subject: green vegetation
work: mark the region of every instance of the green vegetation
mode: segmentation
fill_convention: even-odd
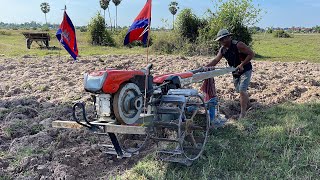
[[[173,15],[173,19],[172,24],[173,22],[173,28],[171,29],[174,29],[174,17],[176,14],[179,8],[178,3],[176,1],[172,1],[169,5],[169,10],[172,15]]]
[[[318,44],[320,40],[320,34],[293,34],[292,37],[294,38],[276,38],[271,34],[263,33],[261,34],[257,34],[253,35],[254,42],[253,45],[253,49],[256,54],[256,59],[259,59],[271,61],[301,61],[306,60],[312,62],[320,63],[320,48]]]
[[[0,46],[0,56],[13,57],[21,57],[26,55],[35,56],[59,55],[59,51],[62,57],[68,55],[68,54],[60,45],[55,35],[56,31],[54,30],[49,31],[51,36],[50,47],[56,47],[56,48],[44,49],[39,48],[39,46],[34,42],[31,47],[32,48],[27,50],[25,37],[21,34],[23,30],[12,31],[8,30],[0,30]],[[76,31],[79,51],[80,56],[102,55],[115,54],[146,54],[146,49],[140,47],[128,48],[124,47],[122,48],[118,48],[103,46],[94,46],[90,44],[90,38],[88,32],[84,32]],[[62,48],[61,49],[60,52],[57,48]],[[121,42],[123,43],[124,36]],[[35,31],[29,31],[32,32],[37,32]]]
[[[14,178],[12,178],[8,175],[2,175],[1,177],[0,175],[0,180],[10,180]]]
[[[272,35],[274,34],[263,33],[253,34],[253,43],[252,47],[256,54],[256,59],[260,60],[277,61],[301,61],[306,60],[312,62],[316,62],[320,63],[320,48],[317,42],[320,42],[320,34],[291,34],[292,38],[277,38]],[[40,49],[36,43],[33,43],[31,49],[27,49],[24,36],[21,34],[22,30],[12,31],[4,30],[0,30],[0,56],[15,57],[21,57],[25,55],[38,56],[55,55],[59,55],[59,50],[51,49]],[[121,47],[94,46],[90,44],[89,32],[83,32],[77,31],[77,38],[80,56],[118,54],[146,54],[146,49],[142,47],[132,47],[134,48]],[[186,41],[170,32],[158,31],[153,31],[151,36],[154,36],[154,40],[151,53],[161,52],[169,54],[179,54],[184,51],[184,53],[188,55],[188,47],[183,47]],[[117,46],[120,46],[123,42],[126,30],[124,30],[113,34],[112,37],[115,39]],[[195,55],[202,54],[202,51],[211,51],[210,47],[202,46],[194,46],[193,52],[194,51],[198,52],[190,55]],[[56,31],[50,31],[51,37],[50,46],[60,47],[59,43],[54,35]],[[60,51],[61,56],[65,56],[69,54],[62,48]],[[193,47],[191,43],[188,43],[189,47]]]
[[[199,18],[193,13],[191,9],[183,9],[178,15],[176,23],[176,27],[177,35],[181,36],[181,37],[186,39],[190,41],[190,42],[194,42],[196,41],[198,36],[199,36],[199,31],[201,27],[201,22]]]
[[[277,61],[301,61],[306,60],[312,62],[320,62],[320,48],[317,43],[320,39],[320,34],[289,34],[284,31],[274,31],[270,28],[266,33],[261,33],[258,27],[253,26],[259,19],[260,10],[253,5],[252,0],[237,0],[225,1],[219,0],[214,3],[215,11],[208,10],[206,18],[199,18],[189,9],[183,9],[178,15],[175,25],[175,31],[152,31],[150,40],[151,54],[180,54],[192,56],[205,55],[214,56],[218,48],[218,43],[214,41],[217,31],[222,28],[228,28],[234,35],[234,39],[241,40],[251,45],[256,54],[255,59]],[[117,54],[146,54],[147,51],[141,43],[135,42],[126,47],[122,46],[128,28],[119,29],[114,31],[107,31],[104,18],[98,13],[87,27],[81,27],[76,31],[79,53],[79,59],[86,58],[82,56]],[[26,48],[25,38],[22,35],[23,30],[0,30],[0,56],[10,57],[15,56],[22,57],[55,55],[68,56],[68,54],[61,46],[55,37],[55,30],[50,30],[51,38],[49,49],[40,49],[37,44],[33,43],[30,50]],[[100,4],[105,11],[110,0],[101,0]],[[41,27],[46,31],[51,29],[51,25]],[[116,6],[120,4],[121,0],[113,1]],[[177,6],[174,0],[168,7]],[[293,38],[277,38],[280,37],[289,37]],[[174,16],[175,11],[172,7]]]
[[[184,9],[178,14],[175,26],[174,37],[178,36],[181,40],[177,42],[183,42],[182,46],[173,44],[175,52],[187,55],[214,55],[219,48],[219,44],[214,40],[218,31],[223,28],[227,29],[233,33],[235,38],[251,46],[252,36],[248,27],[253,25],[259,21],[259,14],[262,11],[254,6],[252,0],[233,0],[227,1],[220,0],[214,1],[213,6],[216,6],[214,10],[208,9],[208,12],[205,18],[198,17],[193,13],[191,9]],[[164,50],[160,52],[166,53],[172,51],[171,46],[171,42],[175,42],[177,41],[171,41],[165,42],[164,38],[159,40],[160,44],[158,45],[156,41],[154,45],[160,46],[163,44],[170,45],[163,48],[155,48],[158,50]]]
[[[120,4],[122,0],[112,0],[112,1],[114,4],[116,8],[116,20],[115,29],[119,28],[118,27],[117,23],[118,21],[118,17],[117,19],[118,15],[117,17],[118,13],[117,9]]]
[[[9,125],[8,126],[3,128],[3,130],[4,134],[8,137],[11,137],[12,138],[21,136],[21,132],[19,131],[23,130],[23,128],[27,126],[27,122],[23,121],[15,121],[15,122]]]
[[[320,104],[313,103],[307,104],[293,104],[290,103],[276,106],[269,109],[264,109],[249,115],[246,119],[237,122],[224,128],[212,130],[203,156],[190,167],[186,167],[176,164],[164,163],[154,160],[153,156],[149,156],[140,162],[124,175],[126,179],[266,179],[317,179],[319,176],[320,150],[320,120]]]
[[[49,3],[45,2],[44,2],[40,4],[41,11],[45,14],[45,19],[47,25],[47,19],[46,14],[50,11],[50,7]]]
[[[105,23],[105,19],[98,13],[91,21],[88,26],[88,29],[90,33],[90,43],[93,45],[101,45],[110,46],[114,46],[114,41],[110,34],[106,28]]]
[[[208,25],[201,33],[201,35],[206,41],[215,39],[216,35],[219,30],[223,28],[227,29],[234,34],[233,36],[237,39],[244,42],[244,43],[249,45],[252,41],[252,37],[249,31],[248,26],[252,26],[260,20],[260,15],[261,9],[254,6],[252,0],[233,0],[227,1],[219,0],[214,4],[216,7],[216,11],[213,12],[209,9],[211,15],[208,21]]]
[[[274,32],[274,37],[281,38],[290,38],[291,37],[288,33],[283,30],[278,30]]]
[[[106,24],[105,10],[108,9],[109,11],[109,6],[110,0],[100,0],[99,3],[100,1],[100,6],[104,11],[104,20]]]

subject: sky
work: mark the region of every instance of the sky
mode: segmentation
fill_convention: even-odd
[[[11,23],[21,23],[33,21],[41,23],[45,23],[45,17],[40,8],[40,4],[43,2],[48,2],[50,6],[50,11],[47,15],[48,22],[52,23],[61,24],[63,13],[62,9],[67,5],[67,12],[72,21],[75,26],[80,26],[87,25],[90,21],[100,10],[103,15],[103,12],[99,4],[99,0],[0,0],[0,22]],[[253,0],[254,5],[264,10],[261,14],[262,19],[256,25],[263,28],[270,27],[312,27],[320,24],[320,0]],[[121,4],[118,7],[118,25],[123,26],[130,26],[132,22],[145,4],[146,0],[122,0]],[[164,27],[171,28],[172,16],[168,10],[168,5],[173,0],[153,0],[152,9],[152,27]],[[209,9],[214,10],[214,0],[176,0],[179,4],[180,10],[186,8],[191,8],[194,13],[200,17],[205,16],[206,11]],[[110,9],[111,17],[114,22],[116,11],[114,4],[110,1]],[[110,20],[107,11],[106,12],[107,24]],[[166,19],[168,23],[164,23]]]

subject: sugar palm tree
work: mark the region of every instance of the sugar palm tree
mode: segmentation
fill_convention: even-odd
[[[178,4],[176,1],[172,1],[169,5],[169,10],[173,16],[173,30],[174,28],[174,17],[176,14],[178,10],[179,9]]]
[[[116,25],[115,25],[117,29],[117,7],[121,2],[123,0],[113,0],[111,1],[115,4],[116,8]]]
[[[49,3],[45,2],[44,2],[40,4],[40,7],[42,11],[45,15],[45,20],[47,25],[47,21],[46,14],[50,11],[50,7]]]
[[[101,7],[104,11],[104,18],[106,23],[105,14],[105,10],[108,9],[110,21],[110,25],[112,29],[112,23],[110,13],[109,6],[110,0],[100,0],[100,5]]]

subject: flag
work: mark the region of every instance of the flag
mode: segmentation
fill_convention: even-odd
[[[75,61],[78,55],[78,50],[76,38],[76,34],[74,26],[71,20],[67,14],[65,10],[63,20],[56,34],[56,36],[59,41],[62,45],[74,59]]]
[[[127,33],[124,41],[124,45],[126,45],[134,41],[141,41],[145,44],[147,44],[150,26],[151,24],[151,1],[153,0],[147,0],[146,4],[145,5],[139,14],[135,19],[133,23],[129,29]]]

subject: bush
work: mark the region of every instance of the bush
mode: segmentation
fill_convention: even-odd
[[[274,37],[281,38],[290,38],[291,37],[288,33],[283,30],[278,30],[274,32]]]
[[[200,43],[206,42],[213,45],[212,46],[217,52],[219,45],[217,42],[214,42],[216,35],[220,29],[224,28],[229,30],[233,35],[234,39],[242,41],[248,45],[251,45],[252,39],[251,34],[248,28],[249,26],[253,26],[255,23],[259,21],[259,14],[261,11],[261,9],[258,9],[253,6],[252,0],[231,0],[227,1],[218,1],[217,8],[217,12],[211,12],[209,9],[209,16],[207,26],[199,31],[199,39]]]
[[[0,31],[0,35],[2,35],[11,36],[13,34],[11,32],[5,31]]]
[[[49,27],[47,25],[43,25],[45,26],[41,27],[41,31],[49,31]]]
[[[103,40],[102,45],[107,46],[115,46],[115,44],[114,40],[111,35],[107,29],[105,29],[103,37]]]
[[[89,29],[85,26],[81,26],[79,30],[81,31],[79,32],[87,32],[88,30]]]
[[[160,32],[154,37],[154,41],[151,47],[153,51],[159,52],[160,53],[171,54],[177,51],[181,50],[185,42],[177,33],[173,32]]]
[[[104,18],[98,13],[91,21],[88,26],[88,28],[90,36],[90,43],[93,45],[101,45],[114,46],[115,44],[115,43],[107,29],[106,29],[104,21]]]
[[[234,39],[239,40],[237,41],[241,41],[248,45],[251,45],[252,41],[252,36],[247,27],[242,25],[243,24],[235,24],[234,26],[230,28],[230,30],[233,34]]]
[[[273,29],[271,28],[270,27],[267,31],[267,33],[272,34],[273,33]]]
[[[124,45],[124,41],[126,34],[128,30],[126,27],[125,29],[123,29],[119,31],[113,31],[113,32],[112,36],[115,42],[115,45],[118,47],[122,47]]]
[[[201,28],[201,21],[196,15],[192,13],[191,9],[184,9],[178,14],[176,22],[176,30],[182,37],[187,39],[192,42],[195,42],[198,36],[199,32],[198,30]]]
[[[195,42],[191,42],[187,39],[182,37],[176,32],[171,31],[169,32],[160,32],[156,34],[158,35],[154,37],[154,41],[152,46],[151,47],[153,51],[163,54],[177,54],[177,53],[189,56],[202,55],[213,55],[217,52],[214,51],[214,45],[216,45],[209,42],[201,42],[197,41]]]

